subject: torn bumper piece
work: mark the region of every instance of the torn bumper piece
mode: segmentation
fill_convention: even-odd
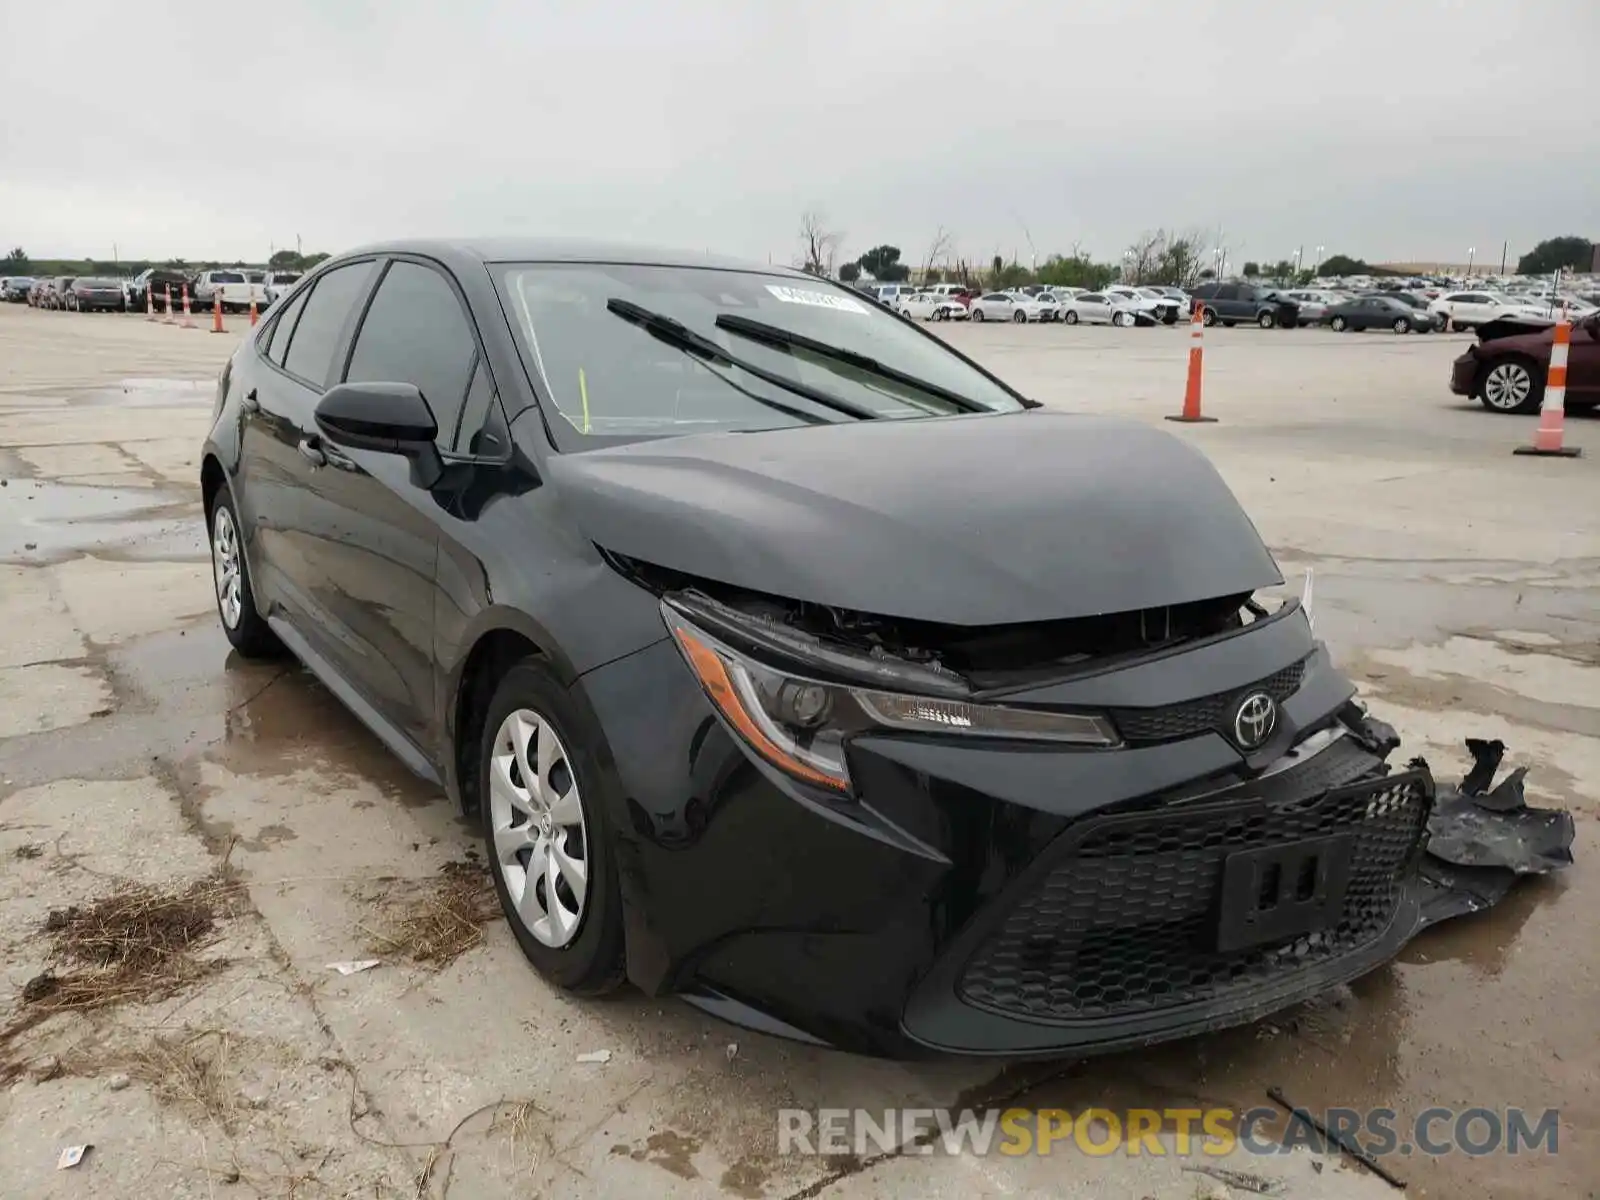
[[[1506,748],[1500,741],[1466,740],[1475,765],[1457,788],[1440,788],[1429,823],[1427,852],[1420,866],[1420,928],[1490,907],[1507,895],[1519,878],[1563,869],[1572,864],[1575,826],[1570,812],[1533,808],[1525,804],[1523,781],[1528,769],[1519,767],[1496,786],[1493,782]]]

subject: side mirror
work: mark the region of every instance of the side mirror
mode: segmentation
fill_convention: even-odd
[[[411,461],[413,481],[423,488],[432,488],[444,471],[435,443],[438,431],[436,421],[421,391],[410,383],[343,383],[328,390],[317,404],[314,415],[319,430],[328,441],[341,447],[402,455]]]

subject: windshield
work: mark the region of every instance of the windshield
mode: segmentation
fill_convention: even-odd
[[[978,410],[1017,411],[1026,406],[1020,398],[930,337],[867,300],[826,281],[771,274],[693,267],[576,263],[506,265],[498,269],[504,298],[521,336],[530,371],[554,401],[552,428],[562,448],[582,448],[572,434],[616,440],[716,431],[768,429],[857,419],[851,409],[886,418],[942,417],[962,408],[907,379],[956,395]],[[678,324],[684,332],[771,376],[839,402],[833,408],[716,358],[681,348],[674,337],[617,314],[631,305]],[[847,353],[840,358],[719,326],[718,317],[741,318]],[[874,371],[860,359],[875,360],[885,371]]]

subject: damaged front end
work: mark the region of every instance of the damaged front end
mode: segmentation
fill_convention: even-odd
[[[1425,763],[1393,769],[1394,731],[1368,717],[1312,632],[1307,598],[1270,607],[1248,594],[1130,612],[993,627],[947,626],[794,601],[613,557],[613,566],[661,597],[663,617],[725,740],[702,738],[691,773],[712,783],[701,812],[744,811],[743,838],[722,847],[755,863],[749,894],[723,885],[715,912],[695,911],[696,934],[667,952],[666,980],[692,1000],[735,1021],[855,1048],[1021,1055],[1115,1049],[1246,1022],[1386,963],[1422,925],[1432,884],[1422,875],[1435,790]],[[693,867],[689,857],[645,853],[658,914]],[[775,853],[747,832],[764,820],[776,829]],[[708,816],[689,840],[714,839],[719,824]],[[730,746],[746,771],[726,765]]]

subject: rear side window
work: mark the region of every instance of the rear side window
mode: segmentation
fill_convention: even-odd
[[[243,274],[235,272],[213,272],[211,276],[211,282],[218,284],[238,284],[246,282]]]
[[[384,275],[358,334],[346,376],[348,382],[403,382],[415,385],[428,403],[437,423],[439,446],[450,448],[477,353],[476,343],[458,297],[440,272],[408,261],[395,261]]]
[[[374,265],[369,261],[349,264],[332,269],[315,281],[305,302],[282,363],[287,371],[320,388],[327,381],[342,334],[355,303],[364,293]]]
[[[287,305],[272,323],[262,347],[263,353],[275,364],[282,367],[284,354],[289,344],[295,324],[303,307],[308,293],[302,292]]]

